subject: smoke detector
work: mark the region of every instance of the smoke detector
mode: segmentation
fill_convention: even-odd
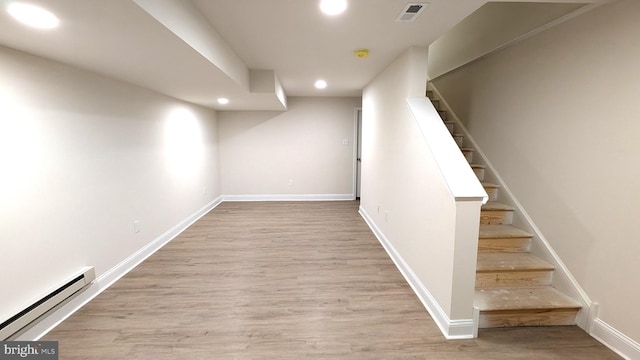
[[[413,2],[407,4],[399,15],[396,19],[396,22],[413,22],[418,16],[430,3],[424,2]]]
[[[361,49],[356,49],[354,52],[355,57],[359,58],[360,59],[366,59],[369,55],[369,49],[363,48],[359,48]]]

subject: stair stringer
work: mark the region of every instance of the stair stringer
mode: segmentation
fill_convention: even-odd
[[[533,234],[530,252],[555,266],[551,285],[568,296],[579,302],[582,306],[576,317],[576,324],[586,332],[590,334],[597,316],[598,304],[592,301],[538,227],[484,153],[459,118],[433,84],[429,83],[427,89],[433,91],[440,102],[442,108],[447,111],[447,120],[456,122],[456,132],[461,132],[465,138],[466,147],[474,148],[474,162],[485,166],[485,180],[500,185],[500,192],[499,197],[500,201],[515,208],[513,222],[516,226]]]

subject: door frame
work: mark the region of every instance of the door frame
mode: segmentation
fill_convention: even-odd
[[[360,106],[354,108],[354,128],[353,149],[353,162],[354,166],[353,179],[353,199],[356,200],[360,198],[361,184],[361,153],[362,145],[361,147],[362,137],[362,107]]]

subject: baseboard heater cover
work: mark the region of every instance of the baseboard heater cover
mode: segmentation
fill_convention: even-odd
[[[19,331],[26,327],[41,316],[88,285],[95,279],[95,267],[86,267],[68,281],[49,293],[20,312],[0,324],[0,340],[6,340]]]

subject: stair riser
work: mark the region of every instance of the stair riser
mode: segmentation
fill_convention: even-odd
[[[458,147],[462,147],[464,142],[464,136],[460,135],[453,135],[454,140],[458,146]]]
[[[478,252],[528,252],[530,247],[531,238],[518,238],[498,239],[479,239],[478,248]]]
[[[438,110],[438,112],[442,120],[445,121],[447,120],[447,115],[446,111],[442,110]]]
[[[517,287],[544,286],[551,284],[552,270],[547,270],[543,271],[498,271],[480,272],[476,273],[476,288],[494,288]]]
[[[512,224],[513,218],[513,211],[495,210],[482,210],[480,218],[480,224],[487,224],[485,225],[494,224]]]
[[[481,182],[482,181],[484,180],[485,169],[483,168],[472,168],[475,174]]]
[[[473,151],[469,150],[465,151],[463,151],[463,154],[466,160],[471,164],[473,161]]]
[[[435,109],[439,111],[441,110],[440,105],[440,104],[439,100],[434,100],[432,99],[431,101]]]
[[[446,126],[449,132],[453,135],[455,131],[455,127],[454,123],[445,123]]]
[[[557,309],[549,310],[546,309],[542,310],[529,310],[507,311],[502,311],[480,312],[479,325],[480,328],[512,327],[517,326],[538,326],[561,325],[575,325],[575,321],[578,309]]]
[[[489,188],[485,187],[485,191],[486,191],[489,197],[489,201],[497,201],[498,199],[498,188],[492,187]]]

